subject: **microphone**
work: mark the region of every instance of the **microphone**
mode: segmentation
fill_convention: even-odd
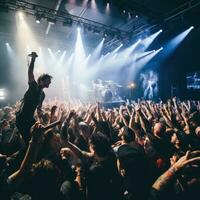
[[[32,54],[28,54],[28,56],[34,58],[38,57],[37,53],[35,52],[30,53]]]

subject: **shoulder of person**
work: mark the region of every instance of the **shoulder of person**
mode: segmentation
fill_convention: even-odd
[[[36,81],[34,80],[30,82],[28,82],[30,88],[31,87],[38,87],[38,85]]]

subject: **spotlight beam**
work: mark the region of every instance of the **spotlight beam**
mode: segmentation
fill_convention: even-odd
[[[145,51],[153,42],[158,36],[162,31],[162,29],[160,30],[155,33],[144,39],[143,39],[141,43],[145,46],[145,50],[144,48]]]
[[[105,39],[103,38],[99,44],[98,44],[93,53],[91,56],[90,60],[92,61],[90,62],[93,62],[97,60],[97,58],[98,60],[101,53]]]
[[[179,34],[172,39],[167,43],[164,46],[164,48],[165,54],[162,55],[162,59],[165,59],[173,53],[181,43],[188,35],[193,29],[194,27],[192,26],[183,32]]]

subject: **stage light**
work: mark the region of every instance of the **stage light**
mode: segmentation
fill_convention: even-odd
[[[8,42],[6,43],[6,47],[9,58],[13,59],[14,53],[12,48]]]
[[[81,71],[82,69],[82,65],[81,65],[83,62],[85,58],[85,52],[82,39],[81,33],[80,29],[81,31],[80,27],[77,27],[77,37],[75,46],[75,50],[74,51],[76,59],[75,58],[73,65],[74,63],[73,69],[74,67],[74,71],[78,72],[77,73]]]
[[[112,54],[116,54],[123,45],[122,42],[118,47],[111,52]]]
[[[4,89],[0,89],[0,100],[4,100],[6,96],[5,91]]]
[[[37,22],[39,24],[42,18],[42,15],[38,13],[37,12],[35,16],[36,20],[36,24]]]
[[[138,18],[138,15],[136,15],[136,18]]]
[[[39,24],[40,22],[40,20],[36,19],[36,23]]]
[[[134,82],[133,84],[132,82],[130,85],[130,88],[134,88],[135,86]]]
[[[148,51],[136,54],[136,56],[134,58],[135,61],[137,62],[143,59],[147,56],[155,52],[155,50],[150,50],[152,51]]]
[[[157,53],[163,50],[163,47],[162,47],[157,50],[156,51]]]
[[[80,30],[80,27],[77,27],[77,31],[80,32],[81,28]]]
[[[95,0],[91,0],[91,8],[96,11],[97,9],[97,5]]]
[[[130,89],[136,88],[134,87],[136,86],[135,83],[131,83],[126,86]]]
[[[162,28],[161,30],[160,28],[159,33],[163,32]]]
[[[0,89],[0,96],[4,96],[4,90],[2,89]]]
[[[108,37],[108,30],[105,30],[103,33],[104,38]]]
[[[166,44],[164,47],[165,49],[165,55],[163,55],[163,58],[165,58],[174,52],[176,49],[180,44],[188,35],[192,30],[194,28],[192,25],[191,27],[187,29],[181,33],[176,36],[167,43]]]
[[[110,6],[109,2],[107,2],[106,7],[106,14],[110,14]]]
[[[18,11],[18,15],[20,20],[23,20],[24,18],[24,13],[22,11]]]
[[[162,31],[162,29],[160,29],[160,30],[155,33],[154,33],[151,35],[142,40],[142,45],[144,46],[144,50],[146,50],[153,42],[159,35]]]

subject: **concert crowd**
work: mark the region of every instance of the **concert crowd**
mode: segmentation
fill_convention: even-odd
[[[187,100],[182,101],[175,97],[165,102],[155,102],[151,100],[136,100],[128,101],[118,107],[104,108],[100,102],[94,103],[84,103],[79,100],[68,102],[56,99],[52,100],[45,100],[43,89],[49,87],[52,77],[47,74],[41,75],[35,82],[34,71],[34,63],[38,55],[34,52],[30,55],[31,59],[28,71],[28,88],[22,100],[11,106],[5,106],[0,109],[0,199],[5,200],[9,199],[56,200],[115,200],[132,200],[199,199],[200,189],[200,101]]]

